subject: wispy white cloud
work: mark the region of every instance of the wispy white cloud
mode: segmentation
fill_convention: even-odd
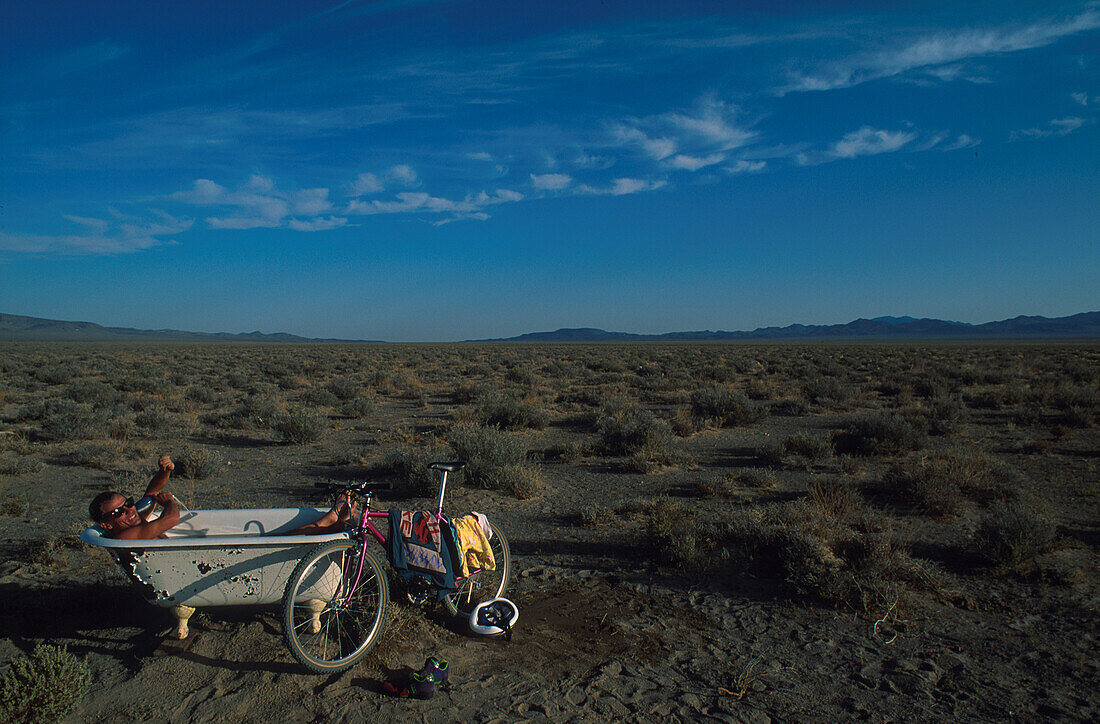
[[[748,173],[758,173],[764,171],[767,166],[767,162],[760,160],[751,161],[742,159],[737,161],[734,165],[726,168],[726,171],[733,174]]]
[[[39,59],[33,69],[34,75],[56,78],[78,74],[121,59],[130,54],[130,47],[108,40],[103,40],[92,44],[63,51],[55,55]]]
[[[1082,106],[1087,106],[1089,102],[1089,97],[1087,93],[1083,92],[1075,92],[1071,94],[1072,99],[1077,103]]]
[[[286,227],[301,231],[314,231],[343,225],[331,216],[321,216],[332,211],[333,205],[329,198],[329,188],[320,187],[285,191],[278,189],[273,179],[264,175],[254,174],[236,190],[231,190],[209,179],[197,179],[190,189],[173,194],[168,198],[191,205],[225,207],[230,213],[208,216],[204,220],[210,228],[237,230]]]
[[[482,191],[476,194],[467,195],[464,199],[457,201],[421,192],[398,192],[393,200],[383,200],[377,199],[369,201],[352,199],[342,213],[354,215],[398,214],[412,213],[433,214],[450,214],[449,220],[468,219],[484,220],[490,217],[482,210],[488,206],[519,201],[524,198],[523,194],[509,189],[498,189],[491,193]]]
[[[530,176],[533,185],[536,189],[543,190],[560,190],[569,186],[572,181],[572,177],[567,174],[544,174],[540,175],[532,174]]]
[[[229,216],[227,217],[208,217],[204,219],[207,224],[211,229],[228,230],[245,230],[257,228],[277,228],[280,224],[281,219],[273,219],[256,216]]]
[[[577,186],[577,193],[592,195],[607,195],[618,196],[659,189],[667,184],[666,180],[648,180],[623,177],[614,179],[610,186],[597,188],[587,185]]]
[[[979,145],[981,141],[966,134],[960,134],[955,140],[939,148],[944,151],[951,151],[969,148]]]
[[[1078,117],[1068,117],[1059,119],[1053,119],[1045,126],[1015,131],[1009,136],[1013,140],[1023,137],[1040,138],[1056,135],[1061,136],[1070,134],[1091,123],[1094,120]]]
[[[690,110],[673,111],[646,117],[621,120],[611,124],[612,143],[621,146],[633,146],[639,148],[648,159],[659,162],[666,169],[693,171],[725,161],[727,152],[746,145],[756,138],[757,133],[738,122],[740,111],[736,106],[722,101],[712,95],[703,95]]]
[[[854,158],[859,156],[880,154],[899,150],[918,136],[915,132],[903,131],[888,131],[865,126],[855,131],[847,134],[841,139],[833,144],[829,150],[830,155],[837,158]]]
[[[328,230],[340,227],[347,223],[347,218],[330,216],[328,217],[321,217],[309,220],[303,221],[296,219],[291,219],[288,223],[289,228],[298,231],[319,231]]]
[[[129,253],[176,242],[163,238],[181,233],[191,228],[193,220],[185,218],[178,218],[159,210],[150,210],[148,216],[142,217],[113,211],[111,220],[65,215],[66,219],[87,229],[86,233],[53,235],[11,234],[0,232],[0,250],[34,254],[65,255],[109,255]]]
[[[325,188],[302,189],[291,195],[291,213],[298,215],[317,216],[330,210],[332,205],[328,198],[329,189]]]
[[[384,189],[384,185],[375,173],[359,173],[351,186],[350,193],[351,196],[358,196],[369,195],[380,192]]]
[[[726,159],[725,155],[720,153],[713,153],[701,157],[682,154],[678,154],[668,159],[667,164],[670,168],[682,170],[696,171],[702,168],[720,163]]]
[[[869,81],[896,76],[918,69],[932,75],[938,74],[946,80],[968,77],[962,63],[971,59],[1031,49],[1049,45],[1069,36],[1100,28],[1100,10],[1089,8],[1070,19],[1038,22],[1022,27],[936,32],[916,39],[896,41],[892,46],[834,61],[808,71],[791,73],[788,84],[777,90],[781,94],[800,91],[821,91],[848,87]]]
[[[414,188],[420,184],[418,174],[410,165],[400,164],[391,167],[381,174],[369,173],[360,173],[351,185],[350,195],[355,197],[375,194],[397,185],[406,188]]]
[[[417,185],[419,181],[416,172],[408,165],[402,164],[390,168],[387,173],[393,179],[407,187],[413,187]]]

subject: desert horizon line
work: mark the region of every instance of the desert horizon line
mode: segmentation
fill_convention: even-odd
[[[88,335],[111,335],[131,341],[157,341],[146,337],[216,339],[249,341],[355,343],[425,343],[615,341],[703,341],[831,338],[938,335],[962,338],[970,336],[989,337],[989,333],[1001,332],[1010,337],[1024,336],[1085,338],[1100,337],[1100,309],[1056,317],[1022,314],[1002,319],[976,323],[906,315],[861,316],[847,322],[828,324],[811,324],[799,322],[734,330],[708,328],[650,333],[626,332],[591,326],[563,326],[553,330],[526,332],[510,336],[441,340],[429,339],[397,342],[383,339],[310,336],[283,331],[211,332],[168,328],[144,328],[107,325],[92,321],[55,319],[0,312],[0,341],[108,341]]]

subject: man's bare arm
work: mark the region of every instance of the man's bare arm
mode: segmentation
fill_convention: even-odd
[[[150,482],[145,492],[145,496],[156,498],[164,489],[174,468],[174,464],[169,455],[162,455],[158,461],[159,469]],[[149,516],[154,509],[150,506],[149,510],[142,514],[143,520],[147,521]]]
[[[179,520],[179,511],[177,503],[171,494],[166,492],[162,492],[154,496],[156,501],[162,505],[164,509],[162,513],[158,518],[127,528],[114,536],[119,539],[135,540],[140,539],[150,539],[159,537],[162,533],[173,527]]]

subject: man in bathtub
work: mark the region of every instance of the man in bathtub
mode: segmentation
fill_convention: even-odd
[[[159,469],[150,482],[143,497],[136,501],[117,492],[109,491],[96,495],[89,507],[90,517],[113,538],[130,540],[158,538],[179,521],[179,509],[172,494],[164,490],[174,466],[170,456],[162,455],[158,461]],[[163,512],[158,518],[150,520],[156,502],[163,506]]]
[[[89,507],[90,517],[112,538],[130,540],[147,539],[163,537],[163,533],[179,522],[179,508],[172,494],[164,490],[174,466],[170,456],[162,455],[158,461],[159,469],[150,482],[143,497],[136,501],[117,492],[109,491],[96,495]],[[332,509],[314,521],[287,532],[282,535],[316,535],[341,531],[355,512],[355,506],[348,496],[336,502]],[[156,502],[163,506],[163,512],[158,518],[150,520]]]

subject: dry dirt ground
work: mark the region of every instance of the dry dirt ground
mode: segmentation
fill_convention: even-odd
[[[9,345],[0,349],[0,601],[0,669],[41,642],[62,645],[88,663],[92,684],[65,721],[343,721],[378,715],[394,721],[906,721],[1099,720],[1097,545],[1100,541],[1100,345],[1046,345],[791,345],[177,346]],[[423,610],[394,596],[388,629],[371,655],[343,675],[307,674],[287,652],[274,609],[201,609],[183,645],[165,642],[169,614],[146,603],[102,551],[78,543],[90,497],[106,487],[139,493],[162,451],[191,460],[195,476],[174,475],[169,488],[190,507],[278,507],[311,503],[314,481],[376,478],[393,483],[381,505],[414,509],[427,506],[413,467],[392,460],[454,456],[458,428],[484,430],[501,390],[527,407],[495,424],[526,453],[496,478],[466,479],[449,490],[448,511],[483,510],[508,535],[514,568],[508,594],[522,609],[512,640],[474,638],[441,610]],[[389,698],[379,692],[381,680],[432,655],[450,660],[453,684],[427,701]],[[867,415],[906,420],[921,434],[894,447],[852,448],[853,421]],[[1046,524],[997,561],[983,530],[1015,530],[998,517],[1009,508]],[[290,441],[265,416],[305,408],[322,419],[315,440]],[[736,419],[710,419],[701,390],[743,392],[755,412]],[[617,444],[630,424],[649,431],[639,446]]]

